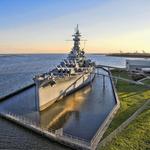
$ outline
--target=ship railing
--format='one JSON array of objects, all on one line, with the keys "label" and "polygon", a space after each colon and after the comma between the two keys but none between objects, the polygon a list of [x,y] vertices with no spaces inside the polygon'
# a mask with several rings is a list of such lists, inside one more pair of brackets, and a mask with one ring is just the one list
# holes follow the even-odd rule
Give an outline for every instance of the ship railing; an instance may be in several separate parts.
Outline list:
[{"label": "ship railing", "polygon": [[[70,89],[75,87],[77,83],[80,79],[84,78],[84,76],[88,73],[85,73],[81,76],[70,85],[61,93],[57,99],[59,99],[63,96],[67,96],[66,95],[69,90]],[[90,74],[90,79],[93,73],[91,71]],[[86,81],[82,80],[82,84],[83,83]]]},{"label": "ship railing", "polygon": [[31,126],[39,130],[42,130],[43,132],[47,131],[51,133],[55,134],[55,130],[51,129],[48,129],[41,126],[39,122],[31,120],[31,119],[28,118],[30,117],[26,117],[22,115],[21,115],[8,111],[1,111],[0,114],[2,116],[8,119],[8,120],[12,120],[17,123],[19,124],[23,124]]},{"label": "ship railing", "polygon": [[62,136],[64,137],[62,138],[67,138],[68,140],[68,137],[71,141],[75,142],[89,146],[90,146],[90,142],[88,140],[75,136],[65,133],[64,132]]},{"label": "ship railing", "polygon": [[38,131],[42,132],[40,133],[52,134],[58,137],[63,137],[61,138],[67,141],[70,141],[79,145],[88,146],[90,146],[90,142],[88,140],[75,136],[68,134],[63,131],[63,128],[61,132],[56,132],[59,130],[49,129],[45,128],[40,126],[40,124],[24,116],[16,114],[12,112],[8,111],[1,111],[0,114],[2,116],[9,120],[10,120],[16,123],[21,125],[25,125],[25,126],[34,130],[35,128]]}]

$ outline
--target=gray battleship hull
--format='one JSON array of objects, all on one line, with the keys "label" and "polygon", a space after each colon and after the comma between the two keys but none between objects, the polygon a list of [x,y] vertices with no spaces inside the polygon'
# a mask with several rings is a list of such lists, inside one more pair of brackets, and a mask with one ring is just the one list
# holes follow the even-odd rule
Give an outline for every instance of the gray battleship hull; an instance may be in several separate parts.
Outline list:
[{"label": "gray battleship hull", "polygon": [[41,111],[47,108],[53,104],[55,102],[63,98],[63,97],[72,93],[89,84],[94,78],[94,72],[89,72],[87,73],[83,73],[75,75],[70,76],[68,77],[57,79],[56,84],[54,87],[50,86],[49,84],[45,86],[42,87],[36,86],[36,98],[38,102],[37,105],[37,109]]}]

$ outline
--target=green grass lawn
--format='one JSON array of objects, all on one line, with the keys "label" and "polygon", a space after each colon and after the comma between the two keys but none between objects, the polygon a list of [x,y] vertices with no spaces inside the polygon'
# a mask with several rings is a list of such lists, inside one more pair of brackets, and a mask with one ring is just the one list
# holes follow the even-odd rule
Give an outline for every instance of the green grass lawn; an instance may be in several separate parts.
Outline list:
[{"label": "green grass lawn", "polygon": [[150,109],[146,109],[125,129],[112,140],[111,143],[109,143],[104,147],[101,148],[101,150],[149,150],[150,148]]},{"label": "green grass lawn", "polygon": [[150,85],[150,79],[144,79],[146,80],[142,81],[144,83]]},{"label": "green grass lawn", "polygon": [[113,76],[118,76],[128,79],[132,80],[132,78],[130,74],[128,72],[124,70],[115,69],[111,71]]},{"label": "green grass lawn", "polygon": [[[109,134],[128,118],[143,104],[146,100],[150,99],[150,89],[142,85],[137,85],[125,82],[126,81],[118,80],[116,87],[118,95],[120,102],[120,108],[117,113],[103,137],[103,138],[107,136]],[[111,72],[113,75],[118,76],[119,73],[121,78],[122,77],[130,79],[130,75],[126,72],[125,71],[119,72],[115,70]],[[125,137],[128,142],[126,145],[127,146],[130,141],[128,141],[128,136],[130,136],[130,133],[125,135],[128,135]],[[140,134],[137,134],[137,138],[139,138]],[[149,116],[145,117],[146,118],[150,118],[150,114]],[[120,141],[117,137],[116,140],[118,139]],[[150,125],[149,126],[150,128]],[[144,126],[143,127],[144,129]],[[129,145],[130,147],[130,144]],[[132,148],[132,145],[131,146]]]}]

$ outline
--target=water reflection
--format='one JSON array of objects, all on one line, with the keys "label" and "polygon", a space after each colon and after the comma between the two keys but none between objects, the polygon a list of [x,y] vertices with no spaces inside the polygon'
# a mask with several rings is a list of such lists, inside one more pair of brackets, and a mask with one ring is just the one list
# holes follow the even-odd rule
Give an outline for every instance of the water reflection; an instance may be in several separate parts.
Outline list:
[{"label": "water reflection", "polygon": [[80,117],[80,111],[79,111],[82,106],[86,100],[91,91],[91,86],[88,86],[84,88],[80,91],[74,94],[72,94],[68,96],[62,100],[58,102],[57,102],[50,107],[44,111],[40,113],[40,121],[41,127],[48,129],[57,129],[62,128],[72,115],[74,115],[77,121]]}]

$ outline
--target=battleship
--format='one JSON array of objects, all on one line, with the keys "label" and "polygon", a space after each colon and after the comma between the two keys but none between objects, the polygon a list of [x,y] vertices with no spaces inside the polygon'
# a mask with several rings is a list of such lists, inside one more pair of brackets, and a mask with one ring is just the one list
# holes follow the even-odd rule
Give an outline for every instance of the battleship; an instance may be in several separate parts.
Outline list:
[{"label": "battleship", "polygon": [[82,88],[87,85],[88,85],[94,80],[95,74],[95,63],[91,61],[92,60],[86,58],[84,50],[84,48],[82,49],[80,48],[81,34],[79,31],[78,24],[75,30],[75,33],[72,35],[74,44],[72,49],[68,55],[66,59],[65,59],[58,65],[54,68],[54,69],[42,74],[38,75],[37,75],[33,78],[36,88],[35,87],[36,96],[37,108],[40,112],[44,110],[50,106],[55,102],[62,99],[63,97],[68,95]]}]

